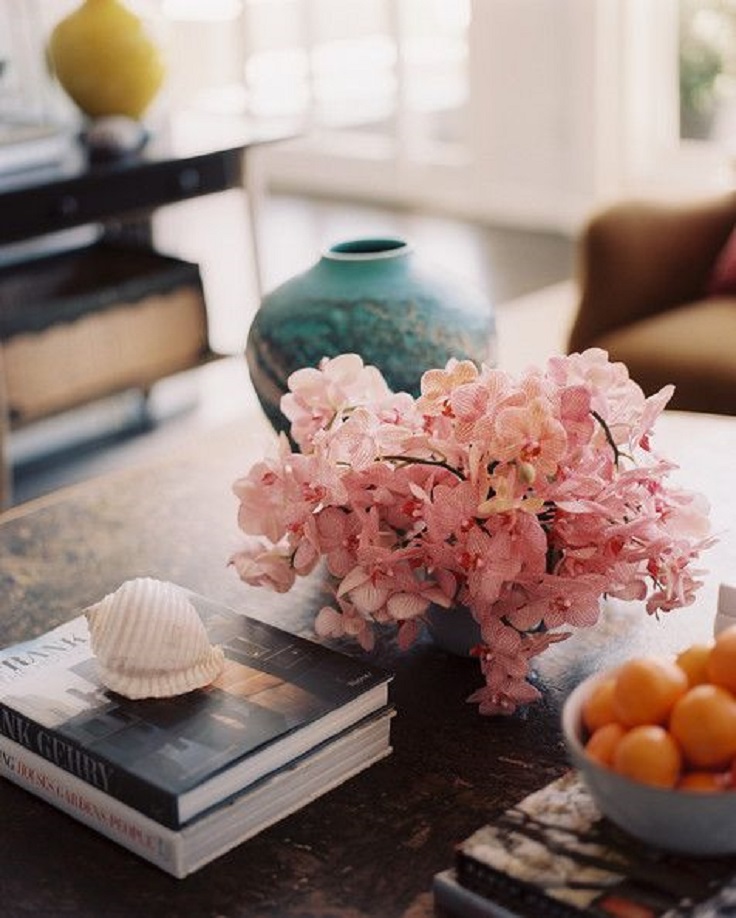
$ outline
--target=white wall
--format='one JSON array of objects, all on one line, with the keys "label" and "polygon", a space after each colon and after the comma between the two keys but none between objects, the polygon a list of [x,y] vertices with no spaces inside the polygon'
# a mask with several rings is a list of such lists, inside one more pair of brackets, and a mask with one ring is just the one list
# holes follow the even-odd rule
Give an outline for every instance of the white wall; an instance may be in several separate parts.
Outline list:
[{"label": "white wall", "polygon": [[524,222],[575,223],[580,212],[598,192],[598,155],[595,126],[598,85],[595,58],[595,36],[600,3],[595,0],[495,0],[491,3],[476,0],[471,38],[471,96],[472,144],[476,161],[478,192],[475,197],[487,217],[500,216]]}]

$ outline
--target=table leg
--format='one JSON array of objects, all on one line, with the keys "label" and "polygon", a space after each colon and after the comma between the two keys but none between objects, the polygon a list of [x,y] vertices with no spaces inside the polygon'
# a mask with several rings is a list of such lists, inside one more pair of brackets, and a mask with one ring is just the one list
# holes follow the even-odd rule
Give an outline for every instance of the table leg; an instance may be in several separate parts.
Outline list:
[{"label": "table leg", "polygon": [[251,258],[257,296],[259,304],[264,292],[260,253],[259,226],[259,210],[264,192],[264,183],[263,172],[258,161],[258,155],[254,156],[254,152],[246,149],[242,154],[241,168],[242,172],[242,182],[246,198],[246,212],[251,242]]}]

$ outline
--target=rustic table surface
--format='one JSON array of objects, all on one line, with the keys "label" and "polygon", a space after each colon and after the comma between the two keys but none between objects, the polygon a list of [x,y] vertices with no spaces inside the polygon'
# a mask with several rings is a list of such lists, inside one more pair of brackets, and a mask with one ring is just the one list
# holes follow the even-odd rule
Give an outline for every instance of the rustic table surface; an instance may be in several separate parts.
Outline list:
[{"label": "rustic table surface", "polygon": [[[635,604],[605,605],[600,625],[550,649],[538,668],[544,698],[524,715],[503,719],[483,718],[465,699],[480,682],[476,662],[449,656],[426,641],[404,655],[383,648],[374,659],[396,672],[391,694],[397,710],[392,729],[393,755],[185,880],[177,881],[6,781],[0,781],[0,912],[5,916],[142,916],[242,916],[298,918],[412,918],[432,915],[432,874],[452,863],[453,845],[498,812],[562,772],[567,765],[559,727],[560,704],[570,689],[587,673],[637,649],[675,649],[711,633],[719,581],[736,577],[733,468],[736,451],[736,421],[720,417],[673,414],[663,417],[657,443],[679,461],[681,480],[709,495],[721,541],[705,556],[709,574],[696,606],[653,621]],[[225,562],[239,541],[231,482],[266,450],[273,437],[256,404],[250,405],[240,420],[213,432],[180,455],[83,484],[0,515],[0,644],[4,645],[44,632],[132,577],[146,575],[173,581],[307,636],[321,595],[319,574],[299,583],[291,594],[277,595],[243,586]]]}]

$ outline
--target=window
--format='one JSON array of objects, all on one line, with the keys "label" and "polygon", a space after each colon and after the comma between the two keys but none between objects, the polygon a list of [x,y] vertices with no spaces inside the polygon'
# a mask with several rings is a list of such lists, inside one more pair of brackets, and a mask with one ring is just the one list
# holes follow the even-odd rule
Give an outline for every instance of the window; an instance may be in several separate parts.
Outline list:
[{"label": "window", "polygon": [[736,0],[680,0],[679,66],[680,114],[680,135],[683,139],[710,140],[727,143],[736,141]]},{"label": "window", "polygon": [[429,142],[457,141],[462,119],[459,114],[467,98],[467,30],[469,22],[469,0],[252,0],[246,5],[245,26],[249,44],[245,75],[251,113],[263,116],[303,116],[312,130],[349,129],[362,134],[395,138],[411,124],[412,137],[423,136]]},{"label": "window", "polygon": [[[299,141],[268,150],[267,176],[280,188],[386,201],[504,223],[575,230],[593,208],[624,195],[712,191],[733,182],[727,149],[736,142],[736,103],[728,101],[736,79],[736,0],[217,0],[195,5],[200,21],[186,23],[180,10],[192,0],[166,0],[164,10],[180,7],[174,31],[180,43],[188,35],[187,52],[178,54],[187,84],[179,100],[260,117],[297,119],[306,129]],[[218,21],[203,21],[203,6],[227,11]],[[712,117],[707,133],[695,122],[710,109]]]}]

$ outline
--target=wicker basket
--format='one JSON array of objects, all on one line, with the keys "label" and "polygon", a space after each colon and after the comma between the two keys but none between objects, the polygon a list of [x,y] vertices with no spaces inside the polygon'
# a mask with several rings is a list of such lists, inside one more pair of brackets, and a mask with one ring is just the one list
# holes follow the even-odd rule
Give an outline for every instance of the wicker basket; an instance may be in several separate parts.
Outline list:
[{"label": "wicker basket", "polygon": [[0,337],[7,417],[12,428],[132,387],[146,391],[159,379],[205,362],[213,357],[208,342],[206,308],[198,266],[147,250],[97,245],[78,252],[41,259],[0,271]]}]

